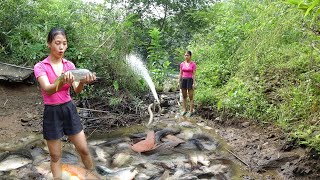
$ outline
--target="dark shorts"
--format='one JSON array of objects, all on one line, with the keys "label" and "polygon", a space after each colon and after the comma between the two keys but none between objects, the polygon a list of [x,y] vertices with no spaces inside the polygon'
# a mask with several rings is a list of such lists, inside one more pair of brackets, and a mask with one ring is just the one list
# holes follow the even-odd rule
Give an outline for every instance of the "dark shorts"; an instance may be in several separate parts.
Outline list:
[{"label": "dark shorts", "polygon": [[49,140],[54,140],[62,138],[64,135],[71,136],[69,135],[74,135],[80,132],[83,128],[81,123],[80,118],[77,112],[76,106],[70,101],[69,102],[59,105],[45,105],[43,119],[43,133],[44,139]]},{"label": "dark shorts", "polygon": [[193,79],[191,78],[182,78],[181,85],[181,87],[179,88],[184,89],[193,89]]}]

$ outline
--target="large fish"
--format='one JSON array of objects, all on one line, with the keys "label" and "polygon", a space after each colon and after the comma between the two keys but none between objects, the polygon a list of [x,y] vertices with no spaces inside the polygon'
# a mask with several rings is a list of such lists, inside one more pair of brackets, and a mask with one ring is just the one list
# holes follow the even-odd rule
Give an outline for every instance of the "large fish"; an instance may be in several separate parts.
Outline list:
[{"label": "large fish", "polygon": [[90,146],[91,153],[94,159],[97,161],[105,163],[107,162],[107,157],[108,159],[109,155],[105,150],[98,146]]},{"label": "large fish", "polygon": [[207,155],[203,154],[196,153],[194,152],[195,153],[190,153],[189,156],[189,160],[192,167],[194,167],[198,165],[199,163],[205,166],[209,166],[210,164],[210,163],[209,159]]},{"label": "large fish", "polygon": [[71,72],[75,79],[74,80],[74,81],[79,82],[80,80],[84,80],[87,74],[92,74],[92,72],[90,70],[86,69],[72,69],[74,70],[69,70],[61,74],[54,82],[54,83],[56,86],[56,92],[59,88],[59,86],[60,82],[63,78],[65,74],[65,73],[70,72]]},{"label": "large fish", "polygon": [[180,129],[170,128],[167,128],[160,130],[155,133],[155,143],[158,144],[162,142],[160,142],[162,138],[170,134],[174,134],[173,135],[180,133],[181,130]]},{"label": "large fish", "polygon": [[30,152],[26,150],[17,150],[19,151],[10,152],[6,152],[1,154],[0,159],[0,171],[8,171],[12,170],[17,169],[33,162],[32,156]]},{"label": "large fish", "polygon": [[146,139],[141,141],[137,143],[132,145],[131,148],[134,151],[139,153],[149,151],[155,148],[156,147],[155,140],[155,135],[154,131],[149,131],[148,130]]},{"label": "large fish", "polygon": [[96,166],[96,169],[99,174],[105,177],[107,177],[107,180],[132,180],[137,175],[138,171],[133,167],[129,167],[118,169],[113,170],[103,166]]},{"label": "large fish", "polygon": [[9,156],[0,163],[0,171],[9,171],[15,169],[17,169],[26,165],[32,163],[32,160],[28,158],[23,157],[16,155],[11,155],[13,156]]},{"label": "large fish", "polygon": [[62,164],[62,167],[63,179],[67,179],[82,180],[89,180],[87,179],[93,180],[97,180],[101,179],[101,178],[84,168],[76,165],[66,164]]},{"label": "large fish", "polygon": [[[62,179],[65,180],[98,180],[102,179],[99,175],[92,172],[80,166],[71,164],[62,164]],[[50,162],[44,162],[35,167],[37,171],[40,175],[42,177],[49,180],[54,178],[53,177],[52,174],[50,170]]]},{"label": "large fish", "polygon": [[124,152],[120,152],[122,153],[116,154],[113,156],[112,164],[110,164],[114,167],[120,167],[128,163],[132,158],[129,153]]}]

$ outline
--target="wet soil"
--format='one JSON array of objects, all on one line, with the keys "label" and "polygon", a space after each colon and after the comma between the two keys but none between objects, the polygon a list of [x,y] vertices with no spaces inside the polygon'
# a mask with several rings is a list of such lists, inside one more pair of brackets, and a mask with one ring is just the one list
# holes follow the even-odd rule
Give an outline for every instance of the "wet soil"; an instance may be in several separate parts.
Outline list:
[{"label": "wet soil", "polygon": [[[206,121],[198,123],[204,123],[214,128],[217,134],[219,134],[227,143],[226,147],[243,168],[256,174],[256,176],[248,175],[244,175],[241,179],[279,179],[279,177],[282,179],[319,179],[320,175],[320,163],[319,156],[312,150],[298,146],[293,142],[288,142],[286,134],[279,129],[269,124],[259,124],[251,121],[220,114],[210,107],[203,107],[198,109],[196,116],[200,116]],[[20,83],[14,83],[0,82],[0,142],[6,142],[10,140],[17,140],[22,138],[31,133],[41,134],[42,128],[41,124],[42,118],[43,105],[39,87],[36,85],[31,85]],[[176,108],[176,112],[180,111]],[[273,171],[275,173],[268,174]]]},{"label": "wet soil", "polygon": [[[318,154],[314,150],[299,146],[295,141],[289,141],[288,135],[272,124],[260,124],[254,121],[234,117],[216,112],[209,107],[204,107],[199,110],[202,117],[208,119],[208,124],[215,129],[218,134],[226,141],[232,152],[240,164],[243,164],[246,169],[256,174],[259,179],[278,179],[279,177],[286,180],[291,179],[303,180],[308,179],[320,179],[320,162]],[[243,179],[256,179],[256,178],[248,176],[244,176]],[[275,173],[279,175],[278,178],[274,176]],[[274,173],[268,175],[267,171]]]},{"label": "wet soil", "polygon": [[32,85],[23,83],[11,83],[4,81],[0,81],[0,142],[5,142],[9,140],[20,139],[30,132],[35,133],[41,133],[42,129],[41,123],[42,117],[43,105],[41,96],[40,91],[36,85]]}]

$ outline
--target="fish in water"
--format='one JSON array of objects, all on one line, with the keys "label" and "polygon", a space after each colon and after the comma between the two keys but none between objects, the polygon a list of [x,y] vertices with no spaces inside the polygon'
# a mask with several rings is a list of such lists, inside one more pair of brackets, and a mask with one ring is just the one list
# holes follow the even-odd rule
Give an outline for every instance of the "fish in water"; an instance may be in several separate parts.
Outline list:
[{"label": "fish in water", "polygon": [[0,159],[0,171],[8,171],[12,170],[17,169],[33,162],[32,156],[30,152],[26,150],[17,150],[19,151],[7,152],[1,154]]},{"label": "fish in water", "polygon": [[32,163],[32,160],[28,158],[23,157],[16,155],[11,155],[4,159],[0,164],[0,171],[9,171],[15,169],[17,169],[26,165]]},{"label": "fish in water", "polygon": [[76,165],[66,164],[62,164],[62,179],[66,179],[83,180],[89,179],[92,180],[97,180],[102,179],[88,170],[82,167]]},{"label": "fish in water", "polygon": [[[94,171],[86,169],[83,167],[78,165],[62,163],[62,180],[100,180],[102,179],[97,172],[92,172]],[[36,173],[40,174],[38,175],[45,178],[43,179],[53,179],[52,172],[51,174],[50,167],[50,162],[42,162],[42,163],[36,166],[35,165]]]},{"label": "fish in water", "polygon": [[156,144],[159,144],[162,138],[170,134],[174,134],[173,135],[180,133],[181,130],[180,129],[166,128],[161,130],[160,130],[155,133],[155,138]]},{"label": "fish in water", "polygon": [[96,169],[99,174],[103,176],[107,177],[107,179],[114,180],[132,180],[136,176],[138,172],[135,167],[129,167],[113,170],[103,166],[96,166]]},{"label": "fish in water", "polygon": [[149,131],[147,134],[147,135],[146,139],[141,141],[137,143],[132,145],[131,148],[133,151],[141,153],[142,152],[150,151],[151,150],[155,148],[156,147],[155,140],[155,135],[154,131]]},{"label": "fish in water", "polygon": [[128,163],[132,157],[128,154],[130,153],[122,152],[113,156],[112,165],[114,167],[120,167]]},{"label": "fish in water", "polygon": [[57,89],[58,91],[60,82],[63,78],[65,73],[70,72],[71,72],[74,77],[74,81],[78,82],[85,79],[86,75],[89,74],[93,74],[90,70],[86,69],[72,69],[74,70],[69,70],[61,74],[54,82],[54,83],[56,86],[56,91]]},{"label": "fish in water", "polygon": [[168,141],[163,143],[162,143],[157,146],[153,149],[149,151],[145,152],[145,154],[152,154],[156,153],[160,155],[165,155],[174,154],[172,153],[177,151],[174,151],[174,148],[180,144],[182,142],[172,141]]},{"label": "fish in water", "polygon": [[209,166],[210,164],[209,158],[206,155],[197,153],[193,153],[189,154],[189,160],[192,167],[194,167],[198,165],[198,163],[199,163],[205,166]]},{"label": "fish in water", "polygon": [[197,139],[207,141],[214,142],[214,139],[208,135],[207,134],[203,134],[197,133],[198,134],[193,134],[192,139]]},{"label": "fish in water", "polygon": [[97,161],[105,163],[107,162],[107,157],[108,159],[109,155],[105,150],[98,146],[90,146],[91,153],[96,161]]},{"label": "fish in water", "polygon": [[96,145],[103,146],[110,146],[118,144],[123,142],[127,142],[130,141],[130,138],[126,137],[122,138],[119,138],[113,139],[109,141],[103,142]]}]

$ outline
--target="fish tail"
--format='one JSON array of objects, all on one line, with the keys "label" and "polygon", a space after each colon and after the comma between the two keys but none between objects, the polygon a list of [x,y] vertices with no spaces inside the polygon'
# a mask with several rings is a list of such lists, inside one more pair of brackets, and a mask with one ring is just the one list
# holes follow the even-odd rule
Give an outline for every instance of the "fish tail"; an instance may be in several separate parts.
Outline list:
[{"label": "fish tail", "polygon": [[56,87],[56,93],[58,91],[60,82],[61,82],[61,78],[58,77],[54,82],[54,83]]}]

